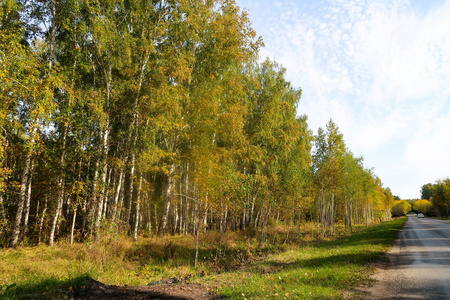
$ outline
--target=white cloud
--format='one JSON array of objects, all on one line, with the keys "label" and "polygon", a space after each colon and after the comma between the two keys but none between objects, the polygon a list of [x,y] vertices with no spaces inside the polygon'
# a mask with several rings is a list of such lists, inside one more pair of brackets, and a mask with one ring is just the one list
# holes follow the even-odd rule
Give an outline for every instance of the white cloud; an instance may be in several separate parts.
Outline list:
[{"label": "white cloud", "polygon": [[448,137],[450,126],[450,114],[449,116],[432,120],[421,128],[408,143],[406,151],[406,159],[409,164],[424,172],[435,172],[441,174],[438,176],[450,176],[450,157],[449,153],[450,145],[450,140]]}]

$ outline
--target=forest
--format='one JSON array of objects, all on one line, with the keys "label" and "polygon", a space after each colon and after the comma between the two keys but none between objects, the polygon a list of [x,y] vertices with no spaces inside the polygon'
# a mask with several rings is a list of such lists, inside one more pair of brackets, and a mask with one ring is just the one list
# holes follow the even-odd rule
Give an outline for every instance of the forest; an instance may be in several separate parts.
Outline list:
[{"label": "forest", "polygon": [[393,196],[371,169],[364,166],[363,158],[354,155],[346,145],[338,126],[331,120],[314,135],[300,106],[301,91],[286,80],[284,68],[272,60],[259,60],[259,49],[265,45],[252,28],[246,12],[232,0],[211,1],[195,0],[63,0],[2,0],[0,10],[0,244],[4,248],[45,243],[51,246],[63,238],[73,243],[89,241],[106,232],[127,235],[136,240],[143,235],[198,235],[207,231],[217,231],[221,238],[226,232],[253,228],[261,244],[265,242],[267,227],[283,223],[292,235],[306,222],[316,223],[322,237],[333,236],[337,222],[350,228],[356,224],[370,224],[390,219]]}]

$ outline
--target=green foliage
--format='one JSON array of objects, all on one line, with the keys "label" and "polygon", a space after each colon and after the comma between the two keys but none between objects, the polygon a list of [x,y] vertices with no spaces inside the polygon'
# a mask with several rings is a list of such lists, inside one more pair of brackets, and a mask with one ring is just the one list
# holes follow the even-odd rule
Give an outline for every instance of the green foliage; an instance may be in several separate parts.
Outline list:
[{"label": "green foliage", "polygon": [[430,183],[423,185],[421,191],[422,199],[428,200],[432,203],[432,207],[427,210],[438,217],[450,217],[450,178],[438,179],[434,184]]},{"label": "green foliage", "polygon": [[[286,80],[286,70],[274,61],[256,62],[262,42],[252,28],[247,14],[232,1],[121,1],[99,0],[90,1],[6,0],[1,2],[0,59],[0,228],[6,232],[0,241],[4,247],[12,237],[20,237],[19,244],[49,243],[70,236],[72,241],[87,242],[102,238],[105,223],[111,235],[118,232],[155,234],[178,233],[197,235],[213,229],[220,230],[222,239],[227,231],[249,228],[259,232],[259,247],[268,242],[267,228],[270,222],[288,225],[285,243],[294,238],[291,232],[306,221],[321,221],[324,235],[334,235],[334,223],[342,221],[351,228],[355,224],[369,224],[383,219],[391,204],[391,195],[372,172],[364,168],[362,158],[356,158],[345,146],[343,135],[332,121],[315,138],[308,126],[307,117],[298,113],[301,91]],[[313,141],[316,148],[311,156]]]},{"label": "green foliage", "polygon": [[432,183],[428,183],[428,184],[423,185],[421,189],[421,199],[423,199],[430,200],[433,194],[433,185]]}]

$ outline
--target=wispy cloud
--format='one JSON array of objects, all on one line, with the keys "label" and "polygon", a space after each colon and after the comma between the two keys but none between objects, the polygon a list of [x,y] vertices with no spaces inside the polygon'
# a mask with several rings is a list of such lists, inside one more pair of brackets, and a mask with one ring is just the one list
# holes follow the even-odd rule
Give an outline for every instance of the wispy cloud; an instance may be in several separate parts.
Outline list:
[{"label": "wispy cloud", "polygon": [[[248,8],[258,34],[262,35],[266,46],[261,52],[261,56],[274,59],[287,68],[288,79],[304,90],[298,114],[308,114],[311,128],[315,130],[326,123],[331,118],[336,121],[345,137],[350,149],[358,155],[363,155],[374,165],[370,165],[386,184],[394,189],[401,186],[397,192],[407,197],[418,197],[423,178],[419,176],[410,186],[400,182],[399,176],[407,177],[408,173],[397,173],[415,167],[420,172],[434,173],[437,178],[444,176],[444,167],[450,175],[450,163],[447,152],[450,146],[444,134],[450,127],[450,1],[385,0],[363,1],[338,0],[304,1],[273,1],[239,0],[237,4]],[[386,163],[389,159],[382,160],[377,153],[390,154],[386,149],[390,149],[396,166]],[[408,167],[400,166],[408,163]]]}]

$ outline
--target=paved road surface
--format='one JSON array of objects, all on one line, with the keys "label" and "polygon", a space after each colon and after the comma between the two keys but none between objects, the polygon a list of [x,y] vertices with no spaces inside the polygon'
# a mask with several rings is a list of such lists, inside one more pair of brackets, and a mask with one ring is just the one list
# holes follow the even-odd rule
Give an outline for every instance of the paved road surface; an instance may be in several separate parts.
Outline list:
[{"label": "paved road surface", "polygon": [[382,270],[377,276],[378,282],[370,292],[373,294],[366,299],[450,299],[450,221],[445,221],[425,218],[409,217],[406,225],[400,233],[399,239],[397,243],[390,253],[391,266],[387,270]]}]

